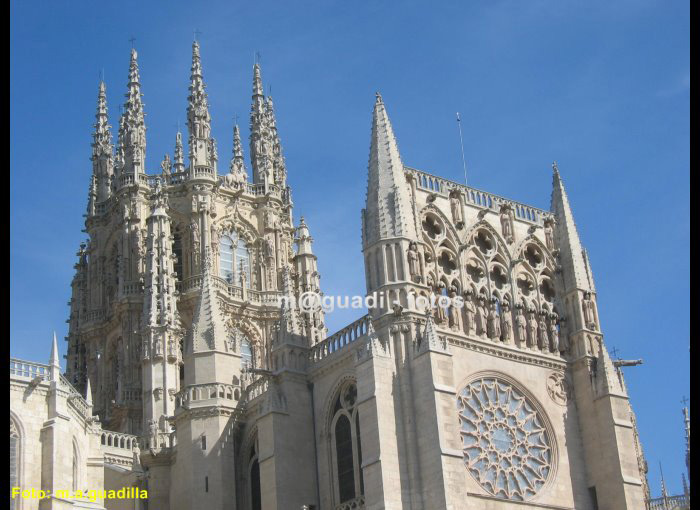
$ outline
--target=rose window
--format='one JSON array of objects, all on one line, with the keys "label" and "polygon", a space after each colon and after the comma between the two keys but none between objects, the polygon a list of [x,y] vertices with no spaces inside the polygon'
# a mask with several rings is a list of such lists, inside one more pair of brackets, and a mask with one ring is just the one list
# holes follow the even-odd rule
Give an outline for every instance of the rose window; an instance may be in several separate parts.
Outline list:
[{"label": "rose window", "polygon": [[461,427],[464,461],[469,472],[488,493],[500,498],[523,501],[531,498],[543,487],[552,471],[552,453],[551,441],[541,416],[527,397],[508,382],[494,377],[483,377],[472,382],[459,393],[457,404]]}]

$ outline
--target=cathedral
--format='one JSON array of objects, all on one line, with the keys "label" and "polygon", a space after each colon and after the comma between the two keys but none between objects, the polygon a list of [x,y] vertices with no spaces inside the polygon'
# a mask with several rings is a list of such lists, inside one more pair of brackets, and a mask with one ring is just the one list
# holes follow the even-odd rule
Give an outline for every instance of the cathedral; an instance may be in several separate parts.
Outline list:
[{"label": "cathedral", "polygon": [[[515,509],[641,510],[648,504],[646,466],[619,359],[614,362],[605,346],[590,260],[581,242],[560,171],[554,163],[549,212],[456,183],[404,164],[383,97],[377,93],[373,108],[362,238],[367,296],[379,297],[366,313],[337,332],[328,334],[322,306],[304,306],[304,295],[323,296],[310,228],[302,218],[296,220],[272,98],[264,94],[260,65],[254,65],[249,143],[245,148],[237,125],[232,128],[233,154],[221,163],[213,137],[199,43],[193,42],[186,139],[176,132],[172,157],[166,154],[158,170],[146,168],[146,128],[137,51],[131,51],[126,98],[113,145],[104,82],[99,83],[91,156],[92,169],[85,220],[86,241],[79,246],[71,288],[65,373],[61,372],[55,338],[49,365],[11,359],[11,486],[46,490],[45,499],[13,498],[11,509],[77,508],[205,510]],[[148,498],[78,497],[76,490],[118,490],[126,487]]]}]

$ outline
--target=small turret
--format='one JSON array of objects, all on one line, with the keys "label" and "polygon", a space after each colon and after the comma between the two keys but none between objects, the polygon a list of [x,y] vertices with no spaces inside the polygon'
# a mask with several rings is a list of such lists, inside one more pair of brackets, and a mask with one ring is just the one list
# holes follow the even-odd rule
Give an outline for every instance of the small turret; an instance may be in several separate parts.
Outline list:
[{"label": "small turret", "polygon": [[182,134],[178,131],[176,135],[176,140],[174,154],[173,169],[174,173],[180,173],[185,171],[184,158],[183,146],[182,141]]}]

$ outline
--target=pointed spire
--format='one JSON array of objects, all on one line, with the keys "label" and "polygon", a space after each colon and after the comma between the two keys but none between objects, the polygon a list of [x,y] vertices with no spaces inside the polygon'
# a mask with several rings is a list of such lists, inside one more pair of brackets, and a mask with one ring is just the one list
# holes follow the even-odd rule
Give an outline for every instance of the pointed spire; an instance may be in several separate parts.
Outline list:
[{"label": "pointed spire", "polygon": [[89,407],[93,405],[93,401],[91,388],[90,379],[91,378],[87,377],[85,392],[85,400]]},{"label": "pointed spire", "polygon": [[685,435],[686,447],[686,457],[685,459],[688,472],[688,476],[690,479],[690,423],[689,410],[687,406],[683,408],[684,424]]},{"label": "pointed spire", "polygon": [[379,240],[400,237],[416,239],[415,225],[410,216],[411,206],[403,166],[395,136],[381,95],[377,93],[374,108],[369,162],[366,207],[364,217],[364,245],[367,246]]},{"label": "pointed spire", "polygon": [[260,65],[256,62],[254,65],[253,88],[253,98],[259,97],[262,98],[264,97],[263,90],[263,85],[261,75]]},{"label": "pointed spire", "polygon": [[553,189],[551,199],[551,210],[555,217],[555,244],[560,250],[566,292],[577,289],[593,291],[592,280],[592,273],[587,264],[587,258],[584,253],[567,195],[556,162],[552,164],[553,172]]},{"label": "pointed spire", "polygon": [[665,504],[668,497],[668,492],[666,486],[662,468],[662,465],[660,461],[659,463],[660,472],[661,480],[661,489],[662,497]]},{"label": "pointed spire", "polygon": [[[106,87],[104,82],[100,80],[98,91],[96,118],[94,126],[92,149],[93,175],[93,180],[90,193],[92,199],[96,202],[100,202],[108,198],[110,193],[111,181],[114,172],[112,155],[113,149],[111,127],[108,122],[108,116],[106,96]],[[94,203],[88,205],[89,214],[94,214]]]},{"label": "pointed spire", "polygon": [[176,138],[173,164],[174,172],[177,173],[183,172],[185,169],[184,160],[184,156],[182,140],[182,135],[179,130],[176,135]]},{"label": "pointed spire", "polygon": [[119,137],[118,141],[119,147],[123,152],[123,171],[127,173],[145,173],[146,131],[138,64],[138,53],[132,48],[131,52],[127,98],[120,121]]},{"label": "pointed spire", "polygon": [[250,156],[254,183],[273,182],[274,174],[272,157],[273,143],[272,134],[269,123],[269,118],[263,90],[263,87],[259,63],[255,63],[254,67],[252,103],[250,117]]},{"label": "pointed spire", "polygon": [[53,367],[59,367],[60,369],[60,364],[58,351],[57,338],[56,332],[54,330],[53,335],[52,347],[50,357],[50,365]]},{"label": "pointed spire", "polygon": [[189,91],[187,114],[189,134],[189,158],[194,166],[213,166],[210,156],[212,151],[211,128],[211,119],[208,106],[208,101],[203,76],[200,55],[199,43],[194,41],[192,47],[192,61]]},{"label": "pointed spire", "polygon": [[202,279],[200,299],[193,318],[189,346],[190,352],[197,352],[209,350],[224,350],[227,334],[223,321],[223,317],[213,279],[211,253],[207,247],[204,262],[204,268]]},{"label": "pointed spire", "polygon": [[106,94],[106,85],[104,81],[100,81],[98,90],[97,109],[95,117],[96,121],[94,125],[93,140],[93,157],[98,156],[105,148],[109,147],[111,152],[111,139],[112,141],[111,127],[108,122],[108,112]]},{"label": "pointed spire", "polygon": [[233,156],[230,165],[230,173],[237,177],[239,181],[247,181],[247,173],[245,167],[245,163],[239,127],[236,123],[234,127],[233,146]]}]

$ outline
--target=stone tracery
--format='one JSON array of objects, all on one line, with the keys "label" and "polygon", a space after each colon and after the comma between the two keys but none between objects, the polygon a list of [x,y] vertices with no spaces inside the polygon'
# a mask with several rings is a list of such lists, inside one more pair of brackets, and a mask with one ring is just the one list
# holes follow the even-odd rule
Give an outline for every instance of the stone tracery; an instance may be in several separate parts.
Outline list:
[{"label": "stone tracery", "polygon": [[500,498],[523,501],[530,499],[546,484],[553,470],[553,455],[552,440],[543,422],[543,418],[530,400],[510,383],[497,377],[487,376],[472,381],[459,394],[457,400],[465,465],[470,473],[483,489],[492,495]]}]

